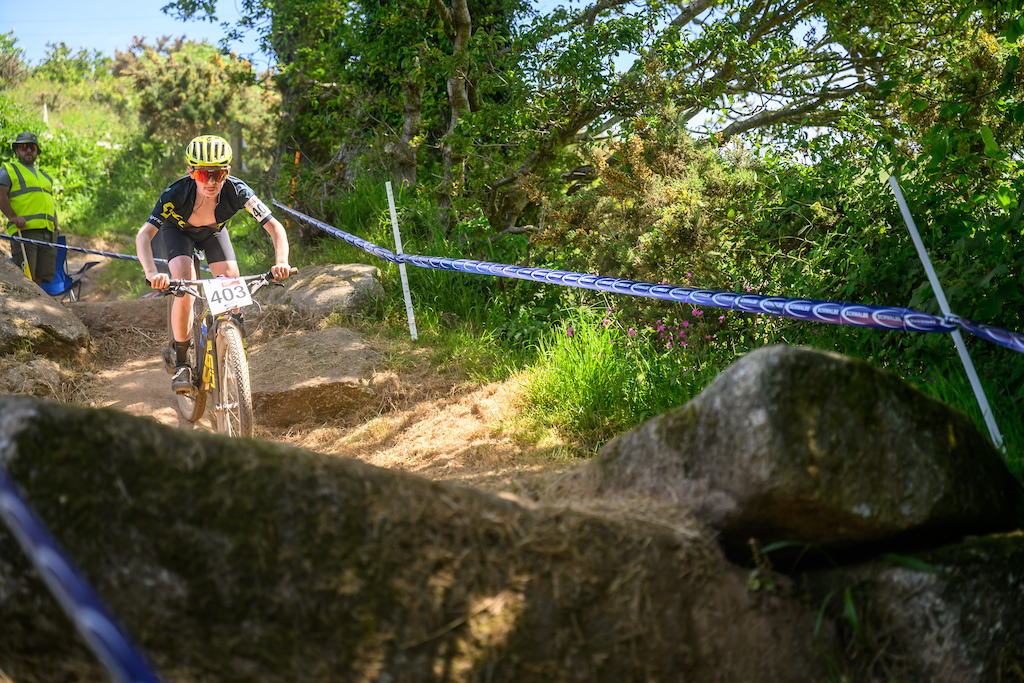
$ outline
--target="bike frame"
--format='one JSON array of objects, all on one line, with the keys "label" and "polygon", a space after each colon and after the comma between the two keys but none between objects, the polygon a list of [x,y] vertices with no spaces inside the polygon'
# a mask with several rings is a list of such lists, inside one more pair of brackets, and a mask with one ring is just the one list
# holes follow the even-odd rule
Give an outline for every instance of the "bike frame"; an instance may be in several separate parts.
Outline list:
[{"label": "bike frame", "polygon": [[[164,295],[179,296],[188,294],[193,296],[192,345],[194,349],[192,365],[193,379],[193,392],[177,397],[177,410],[188,422],[197,422],[205,412],[207,394],[213,399],[214,424],[218,431],[235,436],[252,436],[252,403],[247,361],[241,326],[231,311],[213,316],[202,289],[203,280],[172,280]],[[175,364],[171,321],[172,299],[168,300],[168,347],[164,349],[164,361],[168,372],[172,372]],[[272,272],[235,278],[246,282],[252,294],[272,281]],[[197,267],[198,272],[198,257],[193,256]]]}]

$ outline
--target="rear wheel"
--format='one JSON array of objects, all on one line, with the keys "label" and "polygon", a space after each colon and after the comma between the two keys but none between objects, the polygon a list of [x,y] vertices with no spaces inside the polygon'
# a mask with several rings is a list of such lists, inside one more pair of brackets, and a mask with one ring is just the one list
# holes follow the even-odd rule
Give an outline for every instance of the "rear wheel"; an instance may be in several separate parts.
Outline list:
[{"label": "rear wheel", "polygon": [[[206,392],[202,390],[200,361],[205,350],[201,348],[201,334],[199,317],[203,310],[203,303],[200,299],[193,297],[193,312],[192,343],[188,353],[188,362],[191,369],[193,385],[189,393],[185,394],[176,394],[176,408],[180,415],[189,422],[196,422],[203,416],[206,405]],[[168,331],[170,342],[174,339],[171,327],[171,307],[175,297],[168,297]],[[173,344],[171,344],[170,360],[165,352],[165,364],[169,359],[173,366]]]},{"label": "rear wheel", "polygon": [[250,437],[253,433],[253,410],[248,366],[240,331],[234,321],[222,321],[218,327],[217,340],[217,400],[215,408],[217,430],[228,435]]}]

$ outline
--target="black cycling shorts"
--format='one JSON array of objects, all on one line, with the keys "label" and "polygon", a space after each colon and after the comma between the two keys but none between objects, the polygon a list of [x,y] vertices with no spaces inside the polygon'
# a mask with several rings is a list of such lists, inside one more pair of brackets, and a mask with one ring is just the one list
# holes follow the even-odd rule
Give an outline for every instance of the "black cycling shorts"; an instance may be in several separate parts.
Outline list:
[{"label": "black cycling shorts", "polygon": [[178,256],[187,256],[191,257],[195,250],[202,250],[205,254],[207,263],[215,263],[236,260],[232,245],[227,230],[223,229],[217,231],[207,228],[182,229],[168,222],[161,226],[160,233],[168,253],[167,257],[169,261]]}]

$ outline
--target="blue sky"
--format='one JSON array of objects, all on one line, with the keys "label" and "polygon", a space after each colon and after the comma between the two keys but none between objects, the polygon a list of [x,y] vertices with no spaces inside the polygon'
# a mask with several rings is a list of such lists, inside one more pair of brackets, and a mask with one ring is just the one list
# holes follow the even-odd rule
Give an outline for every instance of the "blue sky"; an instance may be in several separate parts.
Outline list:
[{"label": "blue sky", "polygon": [[[46,44],[63,42],[76,51],[80,48],[99,50],[111,58],[116,50],[127,50],[135,35],[146,36],[148,43],[166,34],[175,37],[183,35],[197,41],[205,39],[215,46],[224,33],[218,24],[196,21],[183,22],[164,14],[159,10],[168,0],[104,0],[100,2],[84,2],[80,0],[47,0],[36,4],[3,0],[0,15],[0,33],[6,33],[12,30],[29,63],[36,65],[45,57]],[[268,58],[256,52],[257,39],[250,37],[245,42],[232,44],[231,49],[252,60],[257,71],[268,67]],[[218,0],[218,19],[235,23],[240,16],[235,0]]]}]

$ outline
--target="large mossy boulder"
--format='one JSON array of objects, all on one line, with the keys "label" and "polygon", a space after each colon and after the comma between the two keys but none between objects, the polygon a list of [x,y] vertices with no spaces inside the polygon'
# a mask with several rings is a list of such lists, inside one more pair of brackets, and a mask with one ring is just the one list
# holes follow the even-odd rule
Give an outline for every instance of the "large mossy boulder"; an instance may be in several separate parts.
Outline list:
[{"label": "large mossy boulder", "polygon": [[[748,590],[746,572],[731,566],[699,523],[681,528],[559,506],[540,507],[470,489],[276,444],[180,430],[114,411],[69,407],[37,399],[0,396],[0,462],[27,500],[168,681],[700,681],[822,681],[828,673],[813,641],[814,613],[789,595],[781,576],[771,592]],[[0,666],[15,682],[109,680],[78,640],[10,535],[0,527]]]},{"label": "large mossy boulder", "polygon": [[929,397],[897,377],[853,358],[798,347],[775,346],[752,351],[729,367],[693,400],[611,440],[574,478],[576,488],[602,497],[631,496],[664,500],[690,510],[720,532],[728,545],[743,549],[753,537],[764,543],[789,541],[807,543],[828,551],[897,539],[929,545],[955,540],[966,534],[981,534],[1017,528],[1024,516],[1024,489],[1008,470],[999,454],[965,414]]}]

